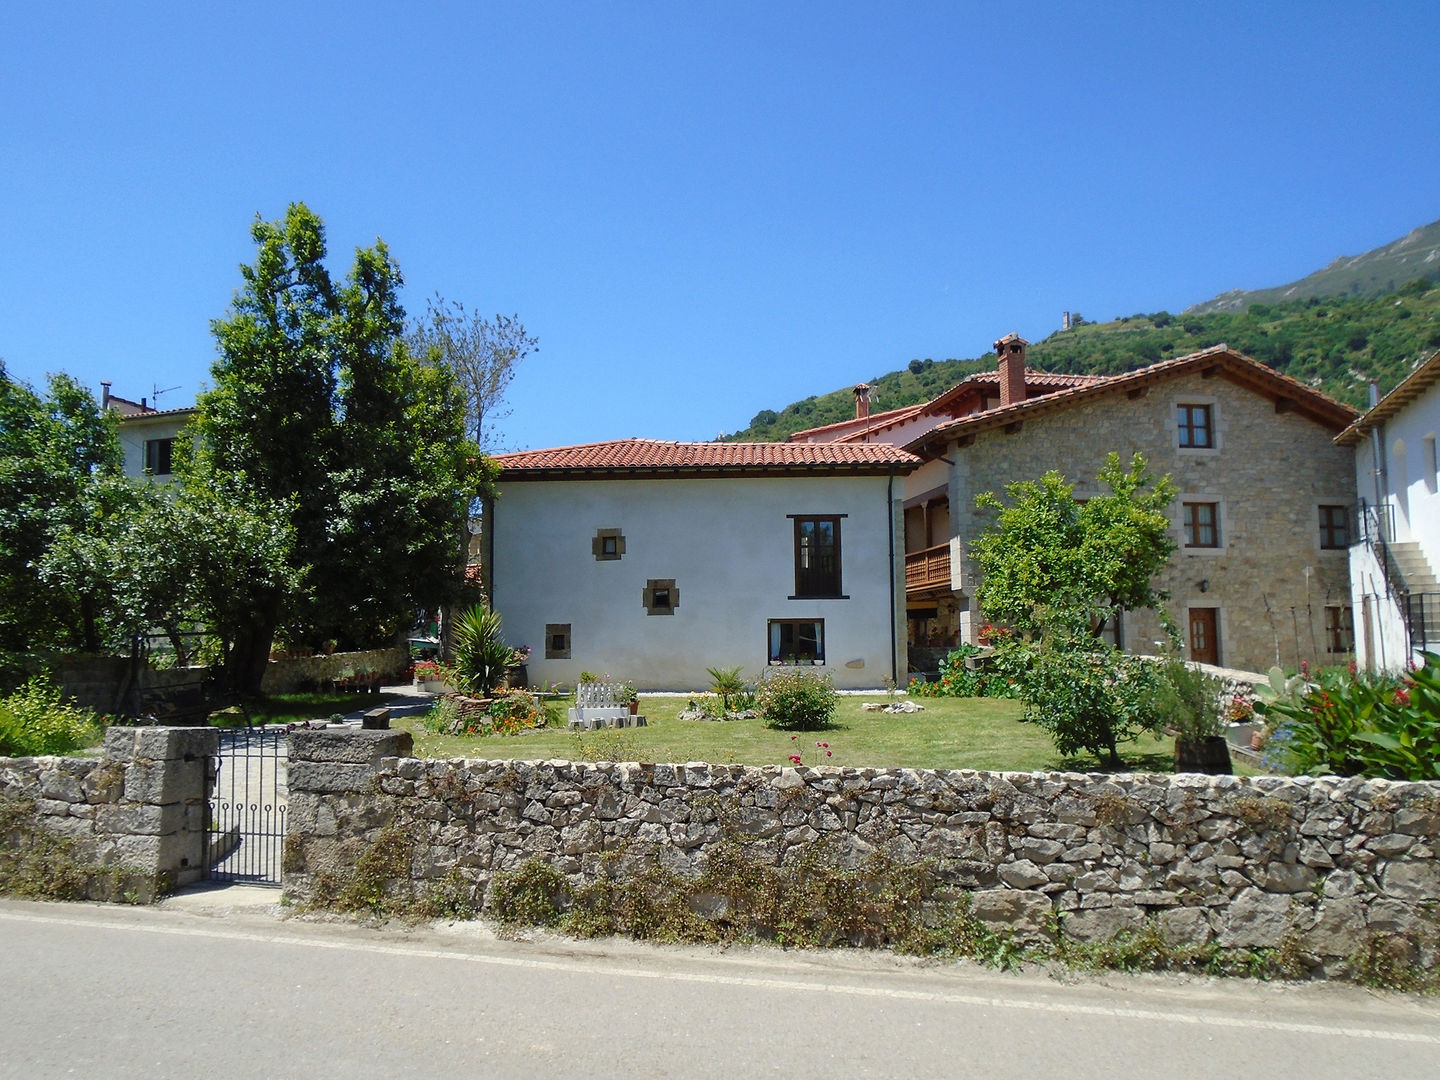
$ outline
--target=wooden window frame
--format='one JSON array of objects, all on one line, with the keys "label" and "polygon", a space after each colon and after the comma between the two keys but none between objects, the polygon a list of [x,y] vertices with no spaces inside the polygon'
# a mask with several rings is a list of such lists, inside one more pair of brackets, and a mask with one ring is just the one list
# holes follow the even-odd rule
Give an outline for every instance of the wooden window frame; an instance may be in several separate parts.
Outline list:
[{"label": "wooden window frame", "polygon": [[1319,504],[1317,510],[1318,515],[1319,545],[1322,550],[1348,550],[1351,542],[1350,507],[1342,504]]},{"label": "wooden window frame", "polygon": [[[843,569],[842,521],[847,514],[815,515],[790,514],[793,524],[794,578],[795,592],[787,599],[850,599],[843,591]],[[832,549],[833,570],[826,576],[824,571],[802,566],[808,554],[806,543],[806,526],[819,523],[829,523],[833,528],[833,545],[828,545]],[[824,591],[817,590],[813,579],[825,575],[829,580],[824,583],[830,587]]]},{"label": "wooden window frame", "polygon": [[1353,607],[1349,605],[1326,605],[1324,609],[1326,649],[1328,655],[1349,654],[1354,652],[1354,622]]},{"label": "wooden window frame", "polygon": [[[1183,501],[1181,511],[1181,523],[1185,549],[1215,550],[1222,547],[1220,502],[1216,501],[1197,501]],[[1201,541],[1202,530],[1207,527],[1206,523],[1201,521],[1201,511],[1207,509],[1211,512],[1208,524],[1211,535],[1210,542]]]},{"label": "wooden window frame", "polygon": [[[1204,402],[1177,402],[1177,447],[1183,450],[1203,450],[1212,451],[1217,449],[1213,404]],[[1196,441],[1197,433],[1203,436],[1204,442]],[[1201,418],[1200,424],[1195,422],[1197,417]]]}]

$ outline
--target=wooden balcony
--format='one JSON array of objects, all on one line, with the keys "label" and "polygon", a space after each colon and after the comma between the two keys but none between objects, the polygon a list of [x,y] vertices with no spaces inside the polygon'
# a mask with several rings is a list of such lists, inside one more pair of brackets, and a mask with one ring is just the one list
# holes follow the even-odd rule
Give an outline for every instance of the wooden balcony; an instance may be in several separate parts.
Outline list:
[{"label": "wooden balcony", "polygon": [[907,552],[905,556],[905,577],[907,594],[936,589],[949,589],[951,584],[951,566],[950,547],[949,542],[913,552]]}]

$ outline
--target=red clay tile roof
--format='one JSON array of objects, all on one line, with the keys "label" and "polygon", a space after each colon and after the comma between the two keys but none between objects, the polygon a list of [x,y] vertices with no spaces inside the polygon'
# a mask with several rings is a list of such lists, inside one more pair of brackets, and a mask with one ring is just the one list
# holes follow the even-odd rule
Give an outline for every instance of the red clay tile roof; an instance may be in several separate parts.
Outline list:
[{"label": "red clay tile roof", "polygon": [[793,433],[789,437],[789,441],[804,441],[811,435],[836,433],[836,438],[852,438],[874,429],[882,428],[921,412],[927,403],[909,405],[871,414],[867,417],[861,418],[853,417],[845,420],[801,430]]},{"label": "red clay tile roof", "polygon": [[1223,344],[1117,376],[1082,376],[1087,382],[1007,406],[964,416],[940,425],[911,442],[906,448],[920,453],[929,443],[942,444],[959,436],[1045,414],[1113,393],[1135,391],[1193,370],[1210,370],[1267,396],[1286,403],[1298,413],[1340,431],[1356,417],[1356,411],[1297,380],[1277,372],[1244,355],[1234,352]]},{"label": "red clay tile roof", "polygon": [[921,463],[917,457],[892,444],[808,443],[687,443],[633,438],[587,444],[502,454],[495,457],[502,470],[501,480],[528,477],[572,475],[582,473],[675,473],[824,472],[907,473]]},{"label": "red clay tile roof", "polygon": [[1355,445],[1376,426],[1393,416],[1402,408],[1440,380],[1440,351],[1437,351],[1413,371],[1372,408],[1357,419],[1333,440],[1339,445]]}]

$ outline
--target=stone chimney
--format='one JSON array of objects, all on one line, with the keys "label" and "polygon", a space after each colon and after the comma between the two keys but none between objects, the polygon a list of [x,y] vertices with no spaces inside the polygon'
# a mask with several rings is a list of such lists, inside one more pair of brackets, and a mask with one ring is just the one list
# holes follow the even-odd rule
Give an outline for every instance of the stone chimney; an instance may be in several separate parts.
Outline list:
[{"label": "stone chimney", "polygon": [[1026,401],[1025,369],[1026,349],[1029,343],[1017,334],[1012,332],[994,343],[999,365],[1000,408]]},{"label": "stone chimney", "polygon": [[869,417],[871,404],[870,397],[872,387],[868,384],[862,383],[855,386],[853,390],[855,398],[856,419],[864,419]]},{"label": "stone chimney", "polygon": [[101,407],[102,411],[108,409],[109,402],[111,395],[111,382],[107,381],[101,381],[102,394]]}]

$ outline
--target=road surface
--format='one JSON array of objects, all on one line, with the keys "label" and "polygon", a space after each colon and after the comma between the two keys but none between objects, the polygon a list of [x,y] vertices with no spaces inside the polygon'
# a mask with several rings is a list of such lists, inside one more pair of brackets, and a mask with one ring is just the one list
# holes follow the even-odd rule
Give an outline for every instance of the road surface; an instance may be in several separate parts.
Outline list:
[{"label": "road surface", "polygon": [[378,928],[284,917],[278,908],[138,908],[0,902],[0,1077],[49,1078],[585,1077],[986,1078],[1273,1078],[1406,1080],[1440,1076],[1440,1002],[1329,985],[1291,986],[1153,977],[1057,980],[1038,972],[1000,974],[965,965],[925,964],[877,953],[657,948],[627,942],[503,941],[479,924]]}]

